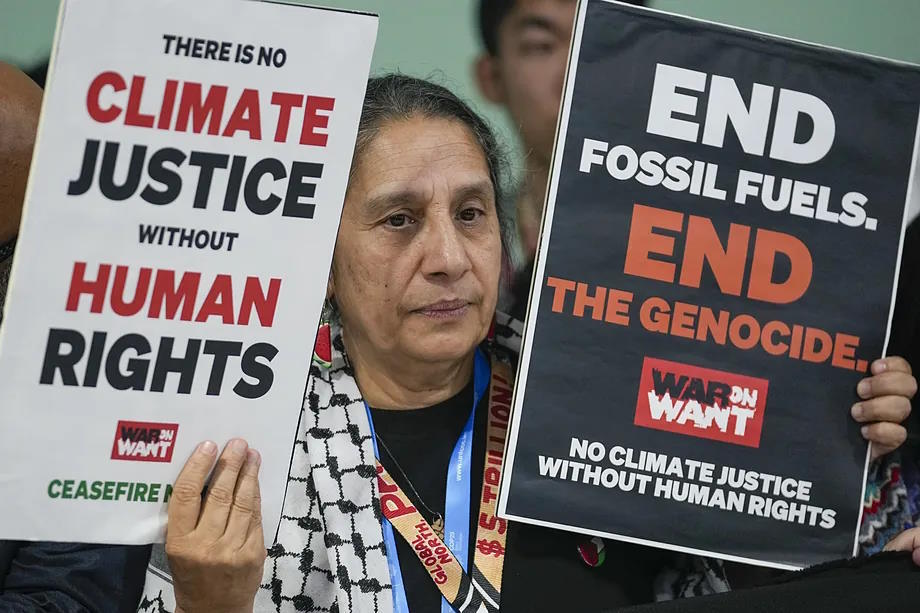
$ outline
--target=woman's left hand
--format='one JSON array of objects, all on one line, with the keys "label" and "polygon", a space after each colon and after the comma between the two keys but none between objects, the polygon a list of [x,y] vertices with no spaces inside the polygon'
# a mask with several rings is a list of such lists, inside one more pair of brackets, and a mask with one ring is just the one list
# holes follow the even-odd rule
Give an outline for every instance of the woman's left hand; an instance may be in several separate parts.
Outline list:
[{"label": "woman's left hand", "polygon": [[856,421],[865,424],[862,428],[862,435],[872,443],[872,460],[897,449],[906,440],[907,434],[906,429],[900,424],[909,416],[911,409],[910,400],[917,391],[917,381],[912,375],[911,367],[907,361],[900,357],[889,357],[876,360],[871,364],[871,376],[860,381],[857,387],[857,393],[862,400],[853,405],[850,413]]},{"label": "woman's left hand", "polygon": [[912,558],[915,564],[920,566],[920,528],[913,528],[903,532],[890,541],[885,547],[885,551],[898,551],[913,552]]}]

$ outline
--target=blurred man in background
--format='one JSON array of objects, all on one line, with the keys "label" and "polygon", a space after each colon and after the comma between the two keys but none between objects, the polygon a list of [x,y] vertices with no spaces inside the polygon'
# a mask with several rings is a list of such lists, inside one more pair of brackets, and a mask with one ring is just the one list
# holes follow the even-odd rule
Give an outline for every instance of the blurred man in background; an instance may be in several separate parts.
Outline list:
[{"label": "blurred man in background", "polygon": [[[127,581],[129,577],[142,576],[149,554],[149,546],[131,547],[0,540],[0,611],[114,611],[134,611],[143,583]],[[27,179],[35,140],[43,91],[26,75],[14,67],[0,62],[0,316],[8,284],[14,246],[19,227]],[[4,391],[0,389],[0,403],[5,403]]]},{"label": "blurred man in background", "polygon": [[[523,174],[516,193],[515,214],[520,244],[520,261],[513,285],[510,314],[520,320],[524,319],[533,270],[533,259],[536,252],[570,44],[576,11],[576,0],[479,0],[479,28],[484,50],[474,64],[475,75],[481,94],[488,100],[505,108],[518,132],[524,154]],[[646,5],[642,0],[626,1],[631,4]]]},{"label": "blurred man in background", "polygon": [[14,67],[0,62],[0,318],[8,282],[13,250],[19,226],[27,178],[38,121],[42,91],[30,78]]}]

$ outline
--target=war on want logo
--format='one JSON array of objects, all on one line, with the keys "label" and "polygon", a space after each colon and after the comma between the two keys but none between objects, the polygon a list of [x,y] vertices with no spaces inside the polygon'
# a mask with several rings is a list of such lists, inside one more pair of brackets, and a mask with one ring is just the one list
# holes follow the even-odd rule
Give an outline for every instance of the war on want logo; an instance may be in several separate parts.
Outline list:
[{"label": "war on want logo", "polygon": [[644,358],[634,423],[639,426],[752,447],[759,447],[769,384],[767,380],[652,358]]},{"label": "war on want logo", "polygon": [[111,455],[111,459],[132,461],[161,462],[167,463],[171,461],[178,428],[178,424],[128,421],[119,421],[117,427]]}]

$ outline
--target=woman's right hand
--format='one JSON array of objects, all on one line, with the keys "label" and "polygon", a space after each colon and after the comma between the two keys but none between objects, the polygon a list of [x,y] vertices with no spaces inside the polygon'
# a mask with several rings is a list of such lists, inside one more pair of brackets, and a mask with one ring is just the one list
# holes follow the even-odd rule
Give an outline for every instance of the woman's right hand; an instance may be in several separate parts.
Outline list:
[{"label": "woman's right hand", "polygon": [[217,462],[207,495],[203,499],[201,494],[218,448],[212,441],[200,443],[183,468],[175,483],[169,505],[166,549],[174,583],[177,612],[191,613],[220,611],[228,613],[251,612],[255,596],[261,582],[266,554],[263,537],[258,476],[260,455],[242,439],[234,439],[228,443]]}]

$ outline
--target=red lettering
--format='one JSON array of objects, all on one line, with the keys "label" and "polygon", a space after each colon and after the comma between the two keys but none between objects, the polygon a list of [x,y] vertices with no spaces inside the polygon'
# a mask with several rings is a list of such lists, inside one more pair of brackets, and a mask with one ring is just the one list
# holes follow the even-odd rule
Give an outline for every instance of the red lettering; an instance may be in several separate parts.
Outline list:
[{"label": "red lettering", "polygon": [[168,130],[172,117],[178,85],[177,81],[169,79],[166,83],[158,121],[157,128],[161,130]]},{"label": "red lettering", "polygon": [[304,118],[300,140],[300,144],[325,147],[329,136],[325,133],[318,133],[316,129],[325,129],[328,127],[329,115],[318,113],[321,111],[332,111],[336,100],[333,98],[318,96],[307,96]]},{"label": "red lettering", "polygon": [[232,290],[232,280],[229,275],[221,274],[216,276],[211,288],[200,309],[195,319],[196,322],[205,322],[209,318],[213,316],[221,317],[223,324],[233,324],[234,320]]},{"label": "red lettering", "polygon": [[80,296],[88,293],[92,298],[90,312],[100,313],[103,307],[111,268],[110,264],[103,264],[99,266],[96,280],[88,281],[84,278],[86,267],[86,262],[75,262],[71,280],[66,308],[67,311],[76,311],[78,307]]},{"label": "red lettering", "polygon": [[181,321],[191,321],[201,275],[195,272],[187,272],[183,274],[178,287],[175,286],[175,272],[171,270],[157,270],[154,282],[148,314],[149,318],[159,318],[161,313],[165,311],[165,318],[174,319],[177,312],[182,306]]},{"label": "red lettering", "polygon": [[492,401],[493,405],[504,405],[502,406],[494,406],[492,411],[490,412],[492,416],[501,421],[507,421],[509,413],[508,408],[512,399],[512,390],[508,387],[494,385],[493,390]]},{"label": "red lettering", "polygon": [[125,115],[125,125],[139,127],[152,128],[155,120],[154,116],[149,114],[144,114],[140,112],[140,102],[144,87],[145,77],[141,76],[133,76],[130,89],[128,103]]},{"label": "red lettering", "polygon": [[481,511],[479,521],[479,526],[484,529],[489,530],[496,530],[500,534],[504,534],[507,528],[507,521],[494,515],[490,515]]},{"label": "red lettering", "polygon": [[186,82],[183,87],[176,118],[175,130],[181,132],[187,131],[190,118],[192,122],[192,132],[201,133],[204,129],[205,123],[208,124],[208,134],[215,135],[219,134],[219,128],[223,113],[228,88],[224,86],[211,86],[208,91],[206,99],[202,100],[202,87],[201,83]]},{"label": "red lettering", "polygon": [[100,74],[93,79],[88,90],[86,103],[88,112],[91,118],[100,123],[108,123],[115,120],[120,114],[123,109],[113,104],[104,109],[100,106],[99,97],[101,92],[104,87],[110,87],[116,92],[123,91],[127,87],[123,78],[117,72],[107,71]]},{"label": "red lettering", "polygon": [[381,493],[380,500],[383,513],[390,520],[409,514],[416,512],[416,508],[410,504],[406,505],[398,495],[389,493],[387,494]]},{"label": "red lettering", "polygon": [[242,93],[226,125],[222,135],[226,137],[231,137],[238,131],[247,131],[251,140],[261,140],[261,119],[258,94],[256,90],[246,88]]},{"label": "red lettering", "polygon": [[125,301],[124,293],[128,270],[128,266],[117,266],[115,273],[111,294],[111,307],[114,313],[121,316],[133,316],[140,312],[144,305],[148,293],[152,272],[151,268],[141,268],[139,274],[133,297],[129,303]]},{"label": "red lettering", "polygon": [[270,279],[267,293],[263,292],[259,277],[247,277],[243,293],[238,320],[238,325],[248,325],[254,308],[262,327],[272,327],[280,289],[281,279],[275,278]]},{"label": "red lettering", "polygon": [[303,103],[304,95],[278,92],[273,92],[271,99],[271,104],[279,107],[279,114],[274,138],[275,142],[286,142],[288,134],[291,110],[295,107],[300,107]]}]

